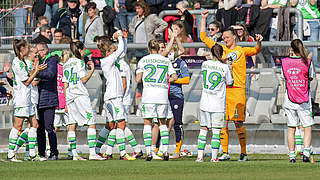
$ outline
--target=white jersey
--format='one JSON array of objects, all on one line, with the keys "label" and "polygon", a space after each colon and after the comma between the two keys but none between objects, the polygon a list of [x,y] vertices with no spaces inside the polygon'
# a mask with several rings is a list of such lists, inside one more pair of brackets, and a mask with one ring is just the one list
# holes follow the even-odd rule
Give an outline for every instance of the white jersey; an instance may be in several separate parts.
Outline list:
[{"label": "white jersey", "polygon": [[175,73],[175,71],[169,59],[159,54],[151,54],[144,57],[139,61],[136,74],[143,73],[143,77],[142,78],[143,84],[142,103],[163,104],[168,104],[168,75],[171,75]]},{"label": "white jersey", "polygon": [[68,83],[68,88],[66,89],[66,93],[65,97],[66,101],[67,104],[71,103],[75,99],[80,96],[89,96],[88,91],[85,84],[82,83],[81,78],[82,78],[86,76],[85,65],[84,61],[73,57],[68,60],[63,66],[63,77],[62,82],[64,83]]},{"label": "white jersey", "polygon": [[24,81],[28,80],[29,76],[27,65],[16,57],[13,60],[12,66],[13,76],[13,102],[14,108],[23,107],[30,107],[31,105],[31,84],[28,86],[24,85]]},{"label": "white jersey", "polygon": [[123,97],[123,88],[122,81],[119,69],[118,68],[115,63],[116,63],[120,55],[123,51],[124,47],[124,43],[121,36],[119,36],[119,42],[118,49],[113,53],[107,57],[104,58],[100,60],[103,73],[104,76],[106,80],[106,90],[104,95],[104,99],[105,101],[111,99],[119,97]]},{"label": "white jersey", "polygon": [[132,93],[132,76],[130,67],[125,61],[122,57],[119,62],[120,64],[120,69],[121,77],[125,77],[126,79],[126,90],[123,97],[123,105],[131,105],[132,103],[133,98]]},{"label": "white jersey", "polygon": [[210,60],[203,62],[203,63],[201,67],[202,77],[202,82],[203,88],[200,103],[200,108],[202,111],[213,112],[225,112],[226,96],[226,85],[230,85],[233,84],[233,78],[230,70],[228,66],[228,65],[222,63],[219,61]]},{"label": "white jersey", "polygon": [[[39,87],[31,85],[31,100],[32,104],[38,104],[39,97],[38,88]],[[27,63],[28,71],[31,72],[32,70],[32,66],[33,62],[31,60],[27,59],[25,59],[26,65]],[[34,80],[37,80],[37,78],[34,78]]]}]

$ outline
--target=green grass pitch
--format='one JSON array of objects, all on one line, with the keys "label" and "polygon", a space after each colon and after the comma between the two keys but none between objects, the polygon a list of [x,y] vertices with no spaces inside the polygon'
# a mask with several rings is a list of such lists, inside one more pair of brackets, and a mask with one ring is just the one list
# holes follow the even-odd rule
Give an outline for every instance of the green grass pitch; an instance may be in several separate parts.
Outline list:
[{"label": "green grass pitch", "polygon": [[[238,162],[239,155],[234,153],[231,157],[231,161],[215,163],[210,163],[210,157],[206,157],[204,163],[195,163],[195,157],[184,157],[183,159],[164,161],[158,160],[154,160],[147,162],[143,159],[138,159],[134,161],[129,161],[119,160],[119,156],[116,155],[113,160],[101,161],[75,161],[65,160],[66,154],[60,155],[61,160],[56,161],[36,162],[24,162],[20,163],[6,162],[0,162],[0,179],[27,179],[25,180],[63,179],[74,180],[72,179],[98,180],[102,179],[105,180],[110,179],[114,180],[121,179],[127,179],[131,180],[140,179],[152,180],[159,179],[181,179],[185,180],[190,179],[214,179],[218,180],[231,179],[276,179],[283,180],[288,179],[292,180],[294,179],[303,180],[320,179],[320,155],[314,155],[313,158],[317,163],[303,163],[300,156],[298,156],[298,161],[294,164],[289,163],[287,155],[254,154],[249,156],[249,162]],[[7,154],[0,154],[0,159],[5,159]],[[88,157],[85,153],[84,157]]]}]

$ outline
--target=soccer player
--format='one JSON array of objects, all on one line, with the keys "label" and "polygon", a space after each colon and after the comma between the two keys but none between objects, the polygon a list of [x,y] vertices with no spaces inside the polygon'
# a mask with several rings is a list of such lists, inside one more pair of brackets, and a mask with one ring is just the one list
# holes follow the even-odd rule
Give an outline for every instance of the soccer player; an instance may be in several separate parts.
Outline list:
[{"label": "soccer player", "polygon": [[[126,124],[128,121],[128,117],[131,105],[133,100],[132,81],[132,76],[130,67],[127,63],[124,58],[126,50],[126,45],[124,51],[120,57],[119,63],[120,67],[120,71],[122,80],[123,88],[123,105],[125,116]],[[142,157],[143,153],[137,145],[136,139],[135,138],[131,130],[126,126],[124,130],[125,136],[126,139],[131,146],[134,150],[132,157],[137,158]]]},{"label": "soccer player", "polygon": [[[34,79],[32,82],[31,91],[31,100],[33,112],[35,112],[35,116],[33,116],[33,121],[35,125],[35,127],[38,127],[38,123],[37,121],[38,117],[37,112],[37,107],[39,95],[38,92],[38,88],[37,86],[39,82],[39,79],[35,78]],[[28,125],[26,129],[20,134],[18,139],[17,141],[17,145],[15,151],[16,153],[23,144],[26,143],[26,151],[24,160],[28,160],[30,159],[29,152],[29,147],[28,136],[31,125],[29,122]],[[39,57],[38,51],[35,45],[31,45],[30,48],[30,50],[28,54],[25,59],[26,65],[27,63],[28,72],[30,72],[32,71],[33,63],[38,63],[39,59],[38,55]],[[42,161],[46,160],[45,158],[41,157],[36,160]],[[32,145],[35,142],[31,142]]]},{"label": "soccer player", "polygon": [[75,132],[77,125],[81,126],[88,125],[87,133],[89,148],[89,160],[106,160],[95,153],[96,129],[95,120],[94,118],[89,96],[88,91],[85,86],[87,82],[91,77],[94,72],[94,64],[91,62],[88,63],[90,67],[90,71],[86,76],[85,66],[85,62],[81,59],[85,54],[85,47],[83,43],[79,41],[70,43],[70,48],[73,54],[72,58],[69,59],[63,66],[63,77],[62,81],[64,84],[64,91],[67,108],[69,115],[69,119],[67,123],[68,127],[68,138],[72,152],[73,156],[73,160],[86,160],[78,155],[76,148],[76,136]]},{"label": "soccer player", "polygon": [[224,63],[222,57],[223,53],[223,49],[221,45],[215,44],[211,49],[213,60],[204,61],[201,67],[203,88],[200,103],[200,132],[198,138],[198,157],[196,162],[203,162],[203,155],[206,144],[208,129],[212,128],[212,138],[211,142],[212,154],[211,162],[217,162],[219,161],[217,157],[220,146],[220,134],[221,128],[225,127],[225,115],[226,93],[226,85],[232,88],[233,82],[233,78],[231,72],[228,65]]},{"label": "soccer player", "polygon": [[311,97],[309,89],[310,82],[315,76],[314,69],[312,63],[311,57],[306,56],[302,41],[298,39],[296,39],[291,42],[291,48],[292,56],[282,59],[282,75],[285,80],[286,93],[284,97],[283,107],[288,119],[287,126],[288,124],[288,137],[289,159],[290,162],[295,163],[296,161],[295,144],[295,135],[296,127],[301,124],[304,129],[304,137],[303,141],[304,145],[303,154],[303,162],[310,162],[310,158],[312,133],[312,126],[314,123],[312,116]]},{"label": "soccer player", "polygon": [[[249,47],[243,47],[237,46],[236,35],[233,29],[228,29],[223,32],[223,40],[227,45],[222,45],[224,52],[223,59],[227,59],[229,64],[232,64],[232,73],[234,80],[234,84],[232,88],[227,87],[226,94],[226,126],[221,131],[221,144],[223,148],[223,155],[218,159],[223,160],[229,160],[230,156],[228,154],[228,140],[229,136],[228,127],[228,121],[234,121],[240,143],[241,148],[240,161],[247,161],[248,159],[246,149],[246,143],[247,139],[246,134],[246,130],[242,123],[245,121],[245,115],[246,97],[245,93],[246,77],[246,57],[255,55],[260,52],[261,47],[262,35],[256,34],[257,45],[253,48]],[[206,35],[206,19],[208,16],[208,10],[204,10],[202,13],[202,17],[200,33],[200,37],[202,41],[206,44],[208,48],[212,48],[216,43]]]},{"label": "soccer player", "polygon": [[[123,38],[122,31],[118,31],[112,35],[114,39],[118,39],[119,42],[117,50],[111,41],[105,41],[98,45],[98,47],[104,57],[101,61],[101,66],[104,76],[106,79],[106,90],[104,96],[105,106],[107,110],[109,115],[106,120],[107,122],[105,127],[100,131],[104,131],[104,133],[99,133],[98,139],[103,140],[99,136],[106,138],[106,133],[107,135],[110,130],[108,146],[106,154],[111,156],[112,152],[112,148],[116,140],[120,150],[120,159],[129,160],[134,160],[137,158],[129,156],[126,152],[125,147],[125,139],[126,119],[122,102],[123,100],[123,87],[121,75],[119,70],[117,66],[118,65],[117,61],[120,56],[124,50],[124,42]],[[127,33],[124,33],[125,37],[127,37]]]},{"label": "soccer player", "polygon": [[142,116],[144,119],[144,125],[143,136],[147,154],[146,159],[147,161],[151,161],[153,152],[151,151],[152,139],[152,119],[156,117],[160,125],[160,135],[164,151],[163,156],[163,160],[168,160],[169,158],[168,150],[169,134],[167,126],[165,121],[167,116],[168,108],[168,82],[172,82],[177,80],[177,76],[175,72],[169,59],[159,54],[159,44],[157,40],[154,39],[149,41],[148,46],[148,50],[151,54],[144,57],[139,61],[136,73],[136,82],[138,83],[143,82],[142,107]]},{"label": "soccer player", "polygon": [[16,56],[13,61],[12,70],[14,75],[13,82],[13,90],[14,94],[13,99],[14,109],[14,125],[10,132],[9,137],[9,146],[7,160],[14,162],[20,162],[15,157],[15,150],[19,132],[22,128],[23,123],[25,118],[28,118],[28,120],[31,124],[28,134],[29,150],[30,159],[33,161],[40,159],[36,155],[35,145],[36,145],[38,123],[36,122],[36,118],[32,118],[36,115],[32,107],[31,96],[31,84],[34,79],[38,73],[42,70],[46,69],[47,65],[41,65],[37,62],[34,66],[31,72],[28,72],[27,63],[26,65],[25,59],[29,52],[29,46],[27,42],[28,41],[15,39],[13,43],[13,48]]}]

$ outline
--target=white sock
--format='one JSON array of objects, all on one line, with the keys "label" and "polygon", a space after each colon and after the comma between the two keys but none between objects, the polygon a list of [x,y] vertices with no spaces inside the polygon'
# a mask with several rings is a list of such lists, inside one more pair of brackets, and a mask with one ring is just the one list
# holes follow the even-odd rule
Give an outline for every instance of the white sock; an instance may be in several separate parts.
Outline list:
[{"label": "white sock", "polygon": [[169,134],[168,129],[166,125],[160,125],[159,127],[160,131],[161,143],[162,141],[163,148],[163,152],[168,152]]},{"label": "white sock", "polygon": [[212,129],[212,139],[211,143],[212,153],[212,159],[217,159],[218,154],[220,146],[220,133],[221,129],[213,128]]},{"label": "white sock", "polygon": [[71,150],[73,156],[75,157],[79,156],[78,155],[76,148],[76,135],[75,131],[68,131],[68,134],[67,134]]},{"label": "white sock", "polygon": [[144,139],[145,149],[146,147],[146,153],[149,154],[151,153],[152,137],[152,129],[151,125],[144,125],[143,135]]},{"label": "white sock", "polygon": [[116,140],[116,129],[112,129],[109,133],[107,147],[106,153],[107,155],[111,155],[112,153],[113,148]]},{"label": "white sock", "polygon": [[17,140],[16,145],[15,152],[18,152],[19,149],[23,144],[28,142],[28,134],[30,129],[28,128],[26,128],[20,135]]},{"label": "white sock", "polygon": [[95,150],[97,154],[100,153],[101,148],[105,143],[109,133],[109,130],[104,127],[100,130],[96,144]]},{"label": "white sock", "polygon": [[138,146],[135,138],[131,130],[127,127],[126,127],[124,131],[125,135],[125,137],[130,145],[134,150],[134,152],[138,153],[140,152],[140,148]]},{"label": "white sock", "polygon": [[37,128],[31,127],[28,134],[29,149],[29,153],[30,157],[32,157],[36,156],[36,151],[35,147],[37,142]]},{"label": "white sock", "polygon": [[126,154],[125,147],[125,138],[124,131],[122,129],[118,128],[117,127],[116,134],[116,138],[117,142],[120,152],[120,156],[124,156]]},{"label": "white sock", "polygon": [[10,132],[9,137],[9,145],[8,154],[8,158],[12,158],[15,154],[14,149],[15,151],[16,145],[16,144],[18,137],[19,131],[13,127]]},{"label": "white sock", "polygon": [[92,155],[96,155],[95,147],[96,137],[96,129],[94,128],[89,128],[87,129],[87,133],[89,148],[89,154]]},{"label": "white sock", "polygon": [[206,139],[208,131],[206,130],[200,129],[199,135],[198,138],[198,157],[199,159],[203,159],[204,150],[206,145]]}]

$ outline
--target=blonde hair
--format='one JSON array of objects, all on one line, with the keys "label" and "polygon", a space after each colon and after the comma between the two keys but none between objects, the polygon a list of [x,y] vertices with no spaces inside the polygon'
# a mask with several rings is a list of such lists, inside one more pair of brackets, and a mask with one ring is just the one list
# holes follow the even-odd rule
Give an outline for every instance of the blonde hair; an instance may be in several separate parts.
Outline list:
[{"label": "blonde hair", "polygon": [[61,60],[62,58],[62,64],[65,64],[72,56],[73,55],[71,51],[69,50],[63,50]]}]

